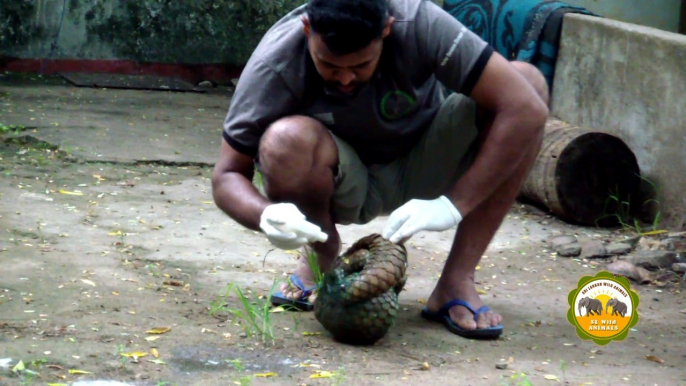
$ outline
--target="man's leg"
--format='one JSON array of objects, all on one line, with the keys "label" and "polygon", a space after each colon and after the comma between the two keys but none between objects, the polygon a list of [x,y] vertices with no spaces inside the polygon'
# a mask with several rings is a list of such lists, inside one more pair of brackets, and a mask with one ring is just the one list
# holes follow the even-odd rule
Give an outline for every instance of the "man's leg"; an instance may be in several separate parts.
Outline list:
[{"label": "man's leg", "polygon": [[[426,305],[430,311],[436,311],[449,301],[458,298],[468,302],[475,310],[484,305],[477,292],[474,281],[475,269],[481,258],[511,207],[538,154],[542,140],[542,136],[536,139],[536,144],[522,160],[514,172],[490,197],[463,219],[458,228],[452,247],[440,278]],[[501,321],[501,316],[491,311],[480,314],[477,322],[474,321],[474,315],[463,306],[454,306],[449,312],[452,320],[464,329],[485,328],[498,325]],[[548,90],[545,79],[535,67],[521,62],[512,63],[534,86],[545,103],[548,104]],[[493,123],[492,118],[477,111],[477,125],[480,131],[480,140],[487,135]]]},{"label": "man's leg", "polygon": [[[293,116],[281,119],[271,125],[262,137],[259,149],[259,160],[264,190],[267,196],[274,202],[287,202],[295,204],[310,222],[317,224],[329,237],[326,243],[315,243],[313,247],[319,258],[319,264],[322,271],[327,270],[341,249],[341,241],[331,216],[331,199],[334,193],[334,176],[333,171],[338,162],[338,151],[335,143],[328,131],[321,123],[308,117]],[[302,256],[294,273],[298,276],[306,287],[313,286],[313,274],[305,260]],[[281,291],[288,298],[297,299],[303,292],[287,283],[282,286]]]}]

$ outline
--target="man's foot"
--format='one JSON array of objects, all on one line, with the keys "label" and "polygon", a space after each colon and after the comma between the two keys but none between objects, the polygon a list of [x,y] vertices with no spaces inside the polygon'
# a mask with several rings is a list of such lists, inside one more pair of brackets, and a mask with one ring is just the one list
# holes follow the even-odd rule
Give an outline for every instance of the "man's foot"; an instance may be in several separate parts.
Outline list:
[{"label": "man's foot", "polygon": [[[305,289],[309,289],[315,286],[314,275],[308,264],[306,257],[301,254],[296,268],[292,274],[299,279]],[[303,295],[303,289],[298,286],[289,279],[288,281],[280,286],[280,290],[284,297],[288,299],[300,299]],[[316,298],[316,289],[315,287],[306,298],[312,305]]]},{"label": "man's foot", "polygon": [[[501,323],[502,319],[501,315],[488,310],[480,298],[472,278],[459,281],[455,281],[448,290],[437,287],[429,298],[423,316],[445,323],[451,331],[464,336],[476,338],[491,338],[496,337],[502,333]],[[444,315],[439,311],[445,311]],[[446,305],[449,309],[445,310]]]}]

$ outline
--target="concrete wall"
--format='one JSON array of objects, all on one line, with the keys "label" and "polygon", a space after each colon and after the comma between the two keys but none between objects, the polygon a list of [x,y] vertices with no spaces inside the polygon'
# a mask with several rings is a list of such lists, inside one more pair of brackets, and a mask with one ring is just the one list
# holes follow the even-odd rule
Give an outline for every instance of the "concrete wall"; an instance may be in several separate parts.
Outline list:
[{"label": "concrete wall", "polygon": [[231,65],[242,65],[266,30],[280,17],[306,0],[237,0],[227,1],[205,0],[182,1],[172,0],[120,0],[100,1],[78,0],[1,0],[0,19],[3,23],[0,29],[0,56],[20,58],[103,60],[130,60],[141,62],[195,64],[220,63]]},{"label": "concrete wall", "polygon": [[563,0],[567,3],[584,7],[595,13],[611,19],[636,24],[652,27],[672,32],[679,32],[680,11],[682,0]]},{"label": "concrete wall", "polygon": [[553,115],[571,123],[609,132],[622,138],[636,154],[643,174],[658,185],[661,215],[667,223],[682,228],[686,219],[686,101],[686,36],[631,24],[579,15],[567,15],[564,22],[553,93],[551,111]]}]

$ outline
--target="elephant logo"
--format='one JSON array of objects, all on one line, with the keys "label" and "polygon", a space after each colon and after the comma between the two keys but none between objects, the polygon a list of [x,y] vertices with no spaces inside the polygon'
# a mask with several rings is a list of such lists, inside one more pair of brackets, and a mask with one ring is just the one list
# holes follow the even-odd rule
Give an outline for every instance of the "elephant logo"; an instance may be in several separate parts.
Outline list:
[{"label": "elephant logo", "polygon": [[579,314],[581,312],[582,307],[586,309],[586,316],[592,316],[594,312],[596,315],[601,315],[603,308],[602,303],[597,299],[592,299],[588,297],[583,297],[579,302]]},{"label": "elephant logo", "polygon": [[612,307],[613,311],[611,315],[618,315],[622,317],[625,317],[628,308],[626,304],[615,298],[611,298],[613,299],[608,300],[606,304],[606,313],[608,313],[609,308]]},{"label": "elephant logo", "polygon": [[614,340],[619,341],[626,339],[631,328],[638,323],[638,314],[637,309],[639,302],[638,294],[630,288],[630,282],[624,277],[615,275],[606,271],[602,271],[593,276],[585,276],[580,279],[577,287],[570,291],[568,298],[569,306],[567,317],[569,323],[575,327],[578,336],[585,340],[591,340],[600,345],[604,345]]}]

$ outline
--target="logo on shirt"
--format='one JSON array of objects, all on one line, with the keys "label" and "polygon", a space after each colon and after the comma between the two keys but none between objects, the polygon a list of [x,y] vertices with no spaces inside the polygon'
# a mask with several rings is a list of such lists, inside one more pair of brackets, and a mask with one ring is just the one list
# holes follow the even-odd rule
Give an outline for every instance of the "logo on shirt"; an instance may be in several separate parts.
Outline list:
[{"label": "logo on shirt", "polygon": [[381,114],[388,119],[398,119],[408,114],[414,109],[415,103],[415,99],[409,94],[399,90],[388,91],[381,101]]}]

